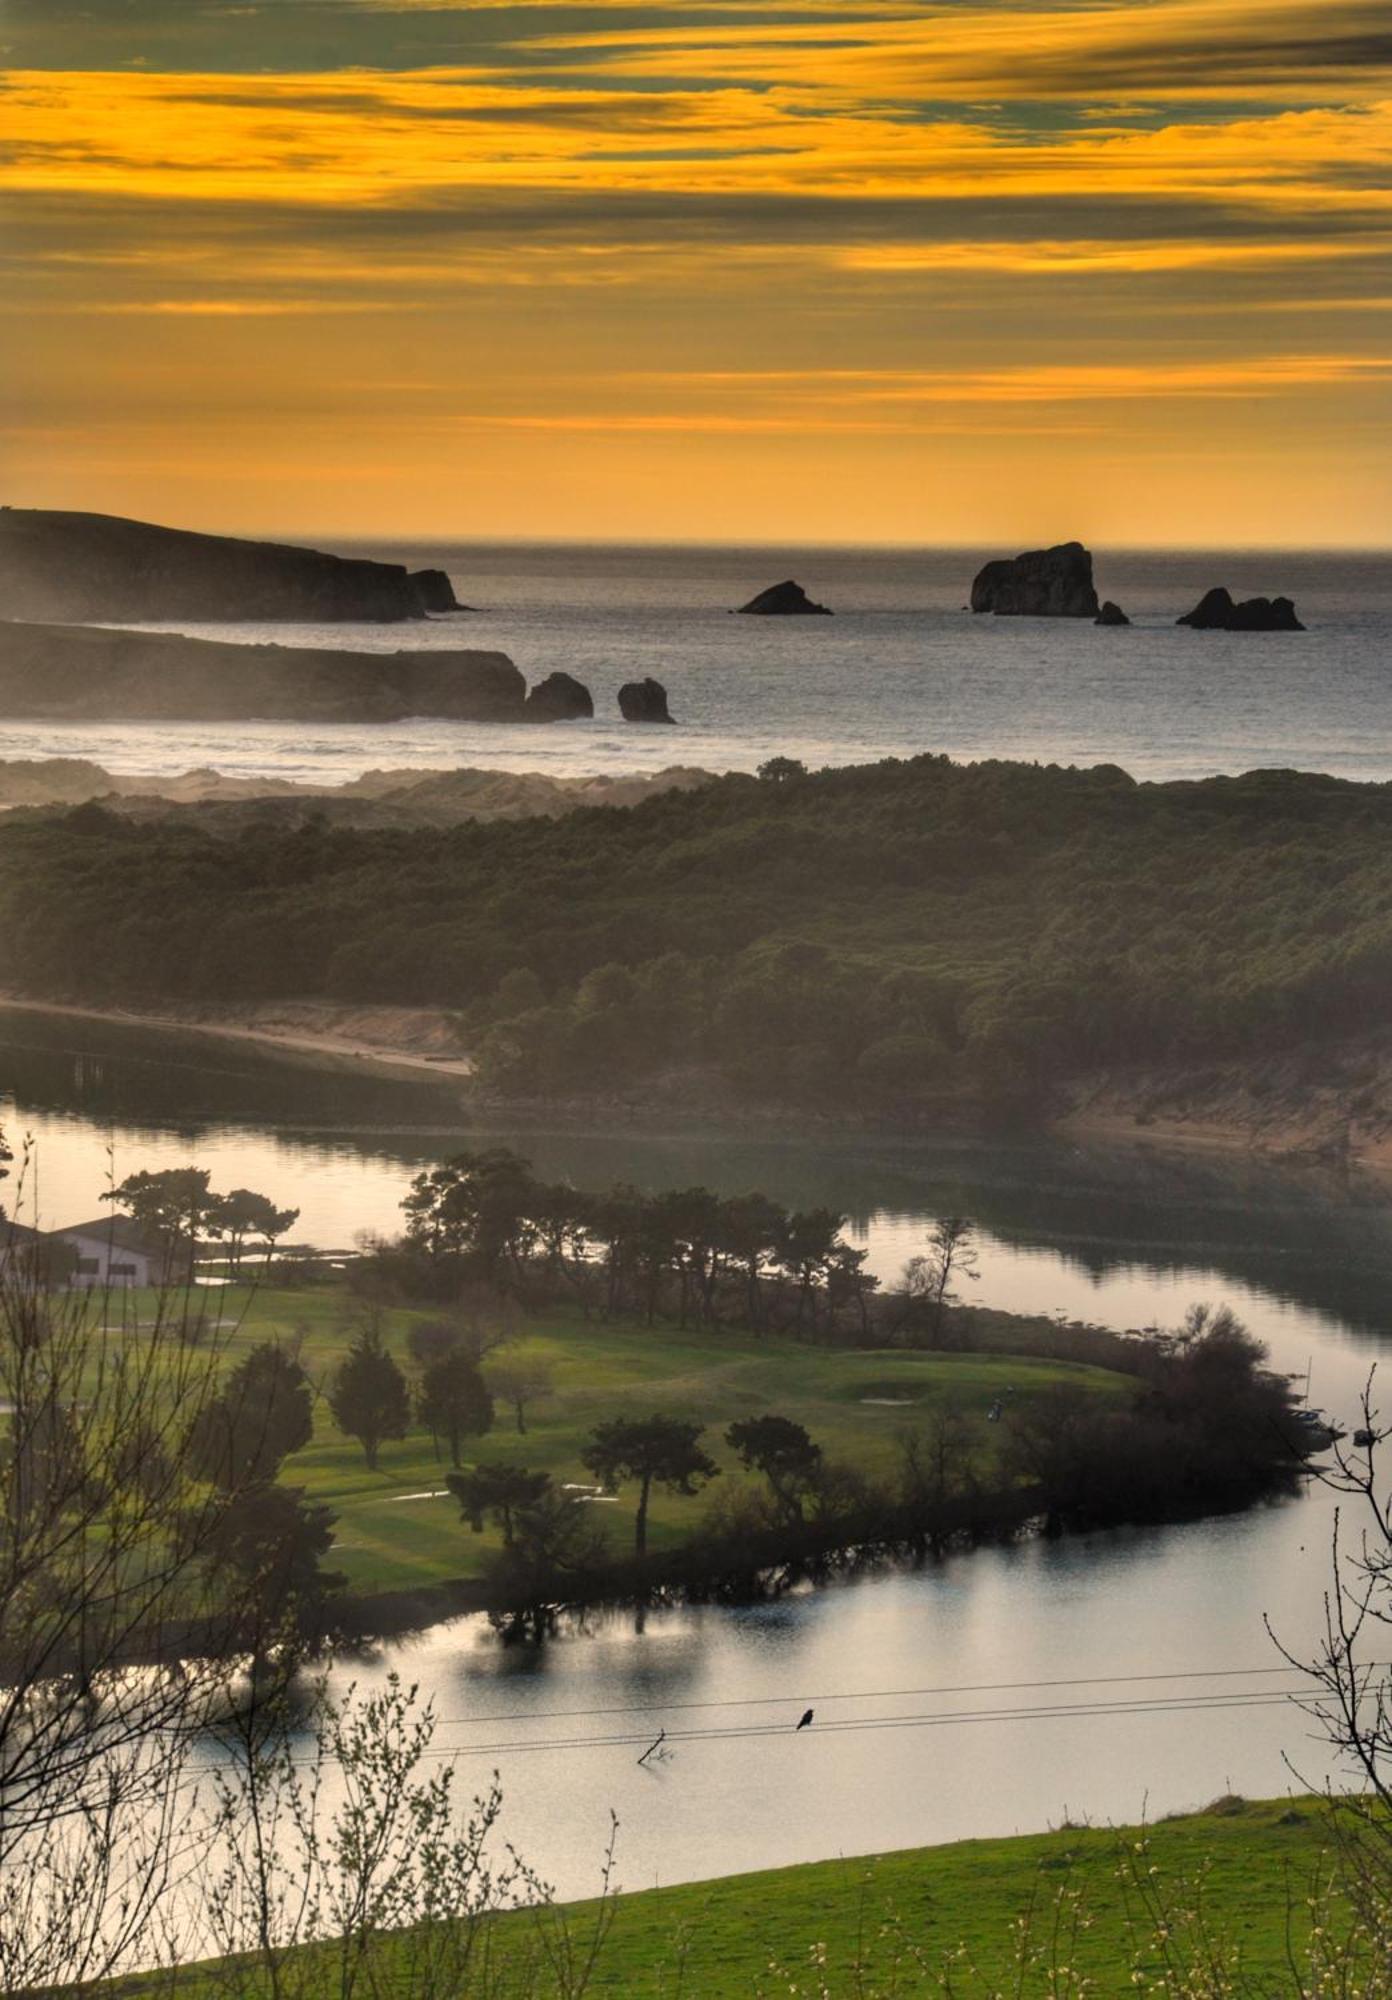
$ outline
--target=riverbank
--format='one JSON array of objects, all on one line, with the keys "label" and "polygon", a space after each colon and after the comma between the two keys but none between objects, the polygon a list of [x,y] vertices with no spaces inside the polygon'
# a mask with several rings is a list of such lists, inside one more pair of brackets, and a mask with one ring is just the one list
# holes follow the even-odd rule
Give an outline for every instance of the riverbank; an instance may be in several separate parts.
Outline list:
[{"label": "riverbank", "polygon": [[[1000,1131],[998,1114],[973,1126],[960,1105],[938,1120],[919,1110],[898,1120],[877,1112],[862,1117],[732,1102],[719,1095],[693,1099],[687,1078],[679,1091],[651,1090],[623,1096],[533,1099],[480,1091],[459,1017],[437,1008],[289,1000],[239,1008],[124,1009],[45,1001],[0,993],[0,1015],[36,1015],[246,1042],[300,1064],[449,1088],[480,1117],[536,1128],[667,1132],[678,1128],[712,1135],[775,1132],[780,1138],[852,1130],[868,1140],[920,1139],[938,1132]],[[1353,1079],[1340,1088],[1309,1082],[1308,1061],[1266,1062],[1251,1072],[1243,1065],[1084,1079],[1058,1092],[1058,1102],[1023,1130],[1066,1139],[1165,1151],[1249,1156],[1296,1164],[1363,1168],[1377,1174],[1392,1173],[1392,1058],[1371,1047],[1355,1052]]]},{"label": "riverbank", "polygon": [[131,1010],[34,1001],[10,994],[0,995],[0,1014],[29,1014],[105,1023],[119,1027],[169,1029],[226,1040],[254,1043],[297,1060],[343,1065],[385,1076],[436,1082],[470,1077],[473,1064],[460,1046],[456,1019],[445,1010],[388,1006],[337,1005],[312,1001],[266,1003],[246,1009]]},{"label": "riverbank", "polygon": [[1270,1052],[1255,1060],[1139,1068],[1130,1072],[1109,1071],[1077,1081],[1068,1091],[1069,1105],[1052,1123],[1056,1134],[1087,1140],[1262,1155],[1273,1158],[1392,1171],[1392,1052],[1381,1038],[1370,1035],[1323,1047],[1316,1044]]},{"label": "riverbank", "polygon": [[[1306,1905],[1312,1886],[1328,1882],[1333,1826],[1324,1802],[1300,1797],[1254,1802],[1226,1796],[1205,1809],[1146,1825],[1106,1829],[1063,1825],[1047,1833],[924,1847],[617,1894],[588,1991],[651,2000],[679,1992],[692,2000],[737,2000],[802,1990],[834,2000],[869,1994],[1050,1992],[1049,1967],[1067,1962],[1075,1976],[1062,1990],[1115,1994],[1136,1990],[1131,1974],[1189,1962],[1211,1969],[1221,1953],[1238,1958],[1246,1992],[1283,1993],[1309,1949],[1312,1923],[1329,1912]],[[591,1901],[544,1912],[520,1911],[490,1920],[490,1958],[504,1994],[551,1995],[559,1986],[531,1984],[543,1934],[561,1925],[576,1939],[592,1938],[602,1907]],[[189,1967],[175,1976],[125,1981],[115,1989],[121,2000],[173,1993],[195,2000],[225,1992],[230,1967]],[[337,1994],[338,1958],[329,1952],[322,1989],[313,1982],[311,1956],[299,1955],[304,2000]],[[620,1828],[616,1872],[619,1884],[644,1864],[628,1850]],[[251,2000],[271,1991],[250,1959],[240,1991]],[[387,1984],[395,1947],[389,1935],[379,1943]],[[812,1738],[798,1748],[817,1758]]]}]

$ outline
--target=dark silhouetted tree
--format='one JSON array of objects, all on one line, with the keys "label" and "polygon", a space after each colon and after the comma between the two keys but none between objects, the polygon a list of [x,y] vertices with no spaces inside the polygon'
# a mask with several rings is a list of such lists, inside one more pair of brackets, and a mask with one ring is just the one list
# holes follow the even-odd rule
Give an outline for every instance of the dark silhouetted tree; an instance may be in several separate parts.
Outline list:
[{"label": "dark silhouetted tree", "polygon": [[377,1470],[381,1443],[406,1437],[410,1416],[410,1395],[406,1379],[394,1358],[386,1352],[380,1331],[370,1326],[356,1336],[345,1359],[336,1370],[329,1391],[329,1406],[338,1428],[361,1442],[369,1469]]},{"label": "dark silhouetted tree", "polygon": [[737,1454],[746,1469],[758,1471],[765,1477],[782,1514],[798,1522],[803,1518],[803,1498],[822,1458],[822,1450],[801,1424],[780,1415],[771,1413],[734,1422],[726,1431],[726,1442]]},{"label": "dark silhouetted tree", "polygon": [[220,1518],[210,1549],[214,1564],[230,1568],[266,1605],[291,1604],[301,1625],[311,1622],[327,1591],[343,1583],[342,1576],[320,1570],[319,1561],[332,1545],[334,1516],[329,1507],[309,1500],[303,1491],[268,1483],[251,1487],[235,1495]]},{"label": "dark silhouetted tree", "polygon": [[187,1440],[191,1466],[198,1476],[227,1491],[273,1479],[284,1458],[308,1444],[312,1435],[312,1397],[309,1381],[297,1360],[274,1341],[259,1345],[231,1371],[216,1397],[198,1413]]},{"label": "dark silhouetted tree", "polygon": [[443,1437],[448,1445],[452,1464],[457,1468],[461,1463],[463,1441],[466,1436],[486,1434],[494,1422],[494,1401],[473,1356],[462,1346],[453,1348],[430,1362],[424,1370],[417,1400],[417,1414],[436,1439]]},{"label": "dark silhouetted tree", "polygon": [[240,1273],[246,1243],[249,1238],[259,1239],[269,1255],[280,1238],[292,1228],[300,1213],[299,1209],[278,1209],[267,1196],[248,1189],[233,1189],[228,1195],[211,1195],[206,1214],[207,1230],[227,1244],[229,1266],[234,1277]]},{"label": "dark silhouetted tree", "polygon": [[931,1346],[942,1346],[952,1307],[961,1302],[956,1286],[960,1280],[976,1281],[979,1277],[975,1227],[968,1218],[950,1215],[937,1222],[930,1236],[927,1251],[911,1259],[904,1269],[904,1288],[910,1306],[910,1324],[919,1328]]},{"label": "dark silhouetted tree", "polygon": [[551,1372],[544,1362],[522,1358],[505,1358],[493,1363],[488,1370],[487,1383],[493,1394],[511,1407],[514,1413],[516,1432],[521,1435],[526,1433],[525,1411],[530,1405],[549,1396],[553,1387]]},{"label": "dark silhouetted tree", "polygon": [[138,1172],[100,1197],[128,1215],[163,1251],[164,1275],[183,1277],[214,1214],[218,1197],[211,1195],[209,1171],[190,1167]]},{"label": "dark silhouetted tree", "polygon": [[635,1480],[640,1488],[635,1527],[635,1551],[640,1560],[646,1555],[649,1500],[654,1485],[689,1496],[706,1482],[718,1475],[719,1468],[699,1444],[704,1426],[660,1414],[644,1419],[617,1418],[598,1426],[582,1455],[582,1461],[607,1488],[614,1489]]},{"label": "dark silhouetted tree", "polygon": [[539,1504],[550,1489],[551,1481],[548,1473],[510,1464],[496,1464],[448,1473],[446,1484],[459,1502],[463,1518],[468,1520],[474,1533],[481,1533],[487,1519],[492,1518],[501,1527],[504,1544],[509,1546],[513,1543],[515,1522],[519,1515]]}]

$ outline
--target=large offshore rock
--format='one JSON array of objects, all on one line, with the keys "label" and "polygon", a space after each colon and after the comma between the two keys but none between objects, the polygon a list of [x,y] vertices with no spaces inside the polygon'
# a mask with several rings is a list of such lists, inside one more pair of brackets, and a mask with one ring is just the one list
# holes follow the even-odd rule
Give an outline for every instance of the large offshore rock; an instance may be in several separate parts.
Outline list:
[{"label": "large offshore rock", "polygon": [[594,713],[593,697],[587,687],[569,674],[558,671],[552,673],[531,689],[526,698],[521,719],[530,722],[562,721],[592,717]]},{"label": "large offshore rock", "polygon": [[767,616],[774,615],[832,615],[829,608],[811,600],[801,586],[793,580],[787,580],[763,590],[737,610],[742,614]]},{"label": "large offshore rock", "polygon": [[1098,618],[1099,604],[1094,584],[1091,553],[1079,542],[1070,542],[1047,549],[1023,553],[1015,558],[990,561],[980,570],[972,584],[971,607],[972,612],[1022,616]]},{"label": "large offshore rock", "polygon": [[0,622],[0,716],[14,719],[44,717],[83,720],[278,719],[312,721],[385,722],[417,716],[486,721],[519,720],[524,716],[525,678],[504,653],[455,650],[366,653],[313,648],[238,645],[171,634]]},{"label": "large offshore rock", "polygon": [[618,691],[618,703],[621,714],[626,721],[641,724],[672,724],[674,720],[669,711],[667,694],[664,686],[651,676],[641,681],[624,684]]},{"label": "large offshore rock", "polygon": [[210,621],[395,622],[424,616],[421,588],[402,565],[342,557],[299,547],[195,533],[105,515],[0,508],[0,618],[64,623]]},{"label": "large offshore rock", "polygon": [[1203,630],[1248,631],[1302,631],[1306,628],[1298,619],[1293,601],[1285,597],[1258,597],[1236,602],[1226,588],[1216,587],[1207,591],[1194,610],[1178,619],[1177,625]]}]

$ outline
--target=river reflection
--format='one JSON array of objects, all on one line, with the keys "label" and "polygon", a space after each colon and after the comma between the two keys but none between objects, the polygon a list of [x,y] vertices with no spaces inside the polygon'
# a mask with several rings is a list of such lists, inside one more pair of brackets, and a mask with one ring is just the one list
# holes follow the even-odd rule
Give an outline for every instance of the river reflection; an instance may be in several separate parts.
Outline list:
[{"label": "river reflection", "polygon": [[[620,1876],[627,1887],[961,1836],[1038,1828],[1065,1815],[1120,1819],[1196,1805],[1227,1789],[1269,1794],[1323,1774],[1323,1756],[1262,1623],[1266,1615],[1294,1647],[1313,1641],[1328,1558],[1330,1505],[1320,1492],[1229,1519],[994,1549],[740,1611],[702,1611],[599,1619],[539,1651],[501,1648],[482,1620],[462,1620],[337,1669],[339,1680],[371,1684],[395,1666],[435,1701],[441,1751],[458,1757],[466,1784],[502,1772],[510,1837],[566,1895],[595,1887],[611,1808],[620,1814]],[[892,1276],[938,1214],[964,1211],[983,1229],[981,1300],[1124,1325],[1173,1324],[1192,1300],[1230,1301],[1290,1371],[1312,1370],[1313,1400],[1346,1417],[1387,1338],[1392,1212],[1377,1180],[1206,1159],[1047,1145],[868,1145],[465,1130],[447,1091],[311,1071],[220,1044],[11,1012],[0,1018],[0,1124],[35,1139],[42,1213],[63,1222],[91,1213],[110,1172],[197,1159],[220,1185],[247,1184],[301,1207],[304,1239],[344,1246],[360,1228],[391,1228],[405,1183],[422,1162],[484,1138],[518,1144],[544,1172],[593,1186],[624,1176],[650,1187],[702,1181],[727,1193],[758,1186],[786,1203],[826,1202],[849,1213],[879,1272]],[[638,1752],[665,1725],[671,1760],[638,1768]],[[791,1726],[810,1703],[818,1722],[796,1737]]]}]

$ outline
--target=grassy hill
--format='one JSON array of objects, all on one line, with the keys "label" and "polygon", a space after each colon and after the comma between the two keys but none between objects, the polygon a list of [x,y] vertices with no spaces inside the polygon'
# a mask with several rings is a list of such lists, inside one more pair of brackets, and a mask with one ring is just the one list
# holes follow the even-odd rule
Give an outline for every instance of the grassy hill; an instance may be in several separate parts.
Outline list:
[{"label": "grassy hill", "polygon": [[[1330,1830],[1325,1810],[1316,1800],[1224,1801],[1147,1828],[1077,1829],[826,1862],[620,1896],[588,1992],[642,2000],[750,2000],[792,1993],[858,2000],[950,1993],[966,2000],[1051,1994],[1113,1996],[1145,1990],[1220,1996],[1298,1994],[1290,1968],[1306,1959],[1313,1916],[1308,1905],[1329,1883]],[[536,1972],[545,1919],[523,1912],[498,1919],[491,1940],[498,1995],[552,1995],[562,1989]],[[129,1982],[124,1996],[175,1993],[196,2000],[227,1992],[228,1967],[213,1975],[193,1968],[172,1983]],[[338,1993],[337,1973],[318,1988],[302,1958],[294,1991],[306,2000]],[[595,1906],[569,1908],[564,1919],[576,1938],[589,1934]],[[238,1992],[251,2000],[267,1991],[250,1967],[232,1974]],[[1204,1981],[1164,1984],[1166,1965],[1203,1967]],[[1317,1917],[1339,1935],[1341,1906],[1326,1897]],[[1050,1965],[1071,1967],[1071,1976],[1051,1985]],[[379,1967],[389,1992],[390,1942]],[[1356,1983],[1329,1992],[1368,1990]]]}]

